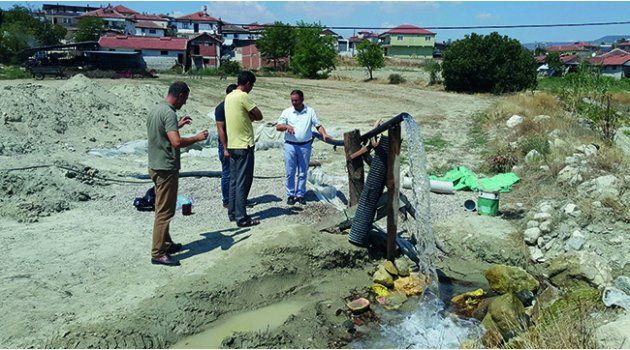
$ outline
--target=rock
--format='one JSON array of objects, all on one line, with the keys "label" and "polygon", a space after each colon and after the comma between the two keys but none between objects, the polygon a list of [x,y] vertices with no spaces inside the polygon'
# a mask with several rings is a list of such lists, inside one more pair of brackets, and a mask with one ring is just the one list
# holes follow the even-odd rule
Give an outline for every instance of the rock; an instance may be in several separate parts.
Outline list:
[{"label": "rock", "polygon": [[534,220],[543,221],[547,220],[551,218],[551,214],[547,213],[536,213],[534,216]]},{"label": "rock", "polygon": [[547,233],[551,232],[551,230],[552,222],[548,220],[543,222],[542,222],[539,227],[541,232],[543,233]]},{"label": "rock", "polygon": [[614,137],[614,141],[617,146],[627,155],[630,155],[630,127],[622,127],[618,128]]},{"label": "rock", "polygon": [[543,310],[547,309],[557,301],[560,297],[560,290],[552,285],[548,285],[536,298],[531,313],[531,317],[535,324],[544,315]]},{"label": "rock", "polygon": [[[567,142],[562,139],[556,137],[551,141],[550,142],[550,147],[554,149],[561,150],[562,150],[566,149],[569,145]],[[552,137],[551,133],[550,136],[551,137]]]},{"label": "rock", "polygon": [[454,297],[451,300],[455,313],[460,316],[467,318],[472,317],[473,312],[477,307],[482,300],[486,293],[481,288],[474,291],[466,293],[461,294]]},{"label": "rock", "polygon": [[539,282],[522,268],[503,265],[493,265],[490,269],[486,270],[484,274],[490,285],[491,289],[501,294],[517,292],[524,289],[532,291],[538,290]]},{"label": "rock", "polygon": [[527,222],[527,228],[535,228],[539,226],[539,222],[534,220],[531,220]]},{"label": "rock", "polygon": [[524,306],[531,306],[534,299],[534,294],[530,291],[525,289],[515,293],[514,294],[521,302]]},{"label": "rock", "polygon": [[596,254],[586,251],[580,251],[576,252],[571,252],[562,254],[551,260],[547,269],[547,273],[551,282],[558,287],[570,287],[578,285],[590,285],[596,287],[603,287],[607,285],[612,281],[611,270],[606,261],[601,257]]},{"label": "rock", "polygon": [[542,260],[544,257],[544,255],[541,249],[535,246],[531,246],[529,247],[528,247],[530,254],[530,259],[534,262],[542,262]]},{"label": "rock", "polygon": [[509,128],[513,128],[520,124],[524,121],[524,117],[518,115],[514,115],[508,119],[506,123],[506,126]]},{"label": "rock", "polygon": [[619,289],[614,287],[606,287],[602,295],[602,300],[605,306],[609,307],[613,306],[617,306],[622,307],[625,311],[630,311],[630,297],[626,293]]},{"label": "rock", "polygon": [[390,294],[390,292],[388,288],[383,285],[376,283],[370,287],[371,291],[378,296],[385,296],[389,294]]},{"label": "rock", "polygon": [[569,251],[570,250],[578,251],[581,250],[585,242],[585,238],[583,234],[578,230],[575,230],[569,239],[569,240],[566,241],[565,246],[565,250]]},{"label": "rock", "polygon": [[398,276],[398,270],[396,266],[390,261],[388,260],[383,263],[384,270],[385,269],[390,275],[394,276]]},{"label": "rock", "polygon": [[626,312],[617,319],[616,320],[601,326],[595,331],[595,336],[599,344],[598,343],[598,348],[619,349],[628,348],[630,342],[630,338],[628,330],[630,329],[630,313]]},{"label": "rock", "polygon": [[551,116],[547,115],[538,115],[533,118],[534,122],[543,122],[548,120],[551,119]]},{"label": "rock", "polygon": [[515,297],[511,292],[500,296],[489,305],[487,314],[481,324],[488,330],[494,330],[499,332],[504,342],[526,331],[529,323],[528,317],[525,312],[525,308],[519,299]]},{"label": "rock", "polygon": [[531,227],[533,228],[526,229],[524,233],[524,240],[527,244],[531,245],[536,244],[538,238],[540,237],[541,231],[540,229],[536,227]]},{"label": "rock", "polygon": [[562,209],[565,214],[570,215],[577,209],[577,207],[576,205],[572,203],[567,203]]},{"label": "rock", "polygon": [[373,278],[373,282],[376,283],[383,285],[391,289],[394,285],[394,281],[392,276],[387,272],[383,266],[380,266],[378,270],[374,273]]},{"label": "rock", "polygon": [[365,311],[369,308],[370,304],[370,303],[367,299],[363,298],[358,298],[358,299],[351,301],[346,304],[349,309],[354,313],[356,314],[361,313]]},{"label": "rock", "polygon": [[541,165],[539,168],[539,169],[544,171],[546,172],[550,171],[550,167],[546,165]]},{"label": "rock", "polygon": [[561,184],[576,185],[582,181],[582,177],[578,169],[569,165],[565,167],[558,173],[556,181]]},{"label": "rock", "polygon": [[543,236],[542,236],[538,238],[536,242],[536,246],[539,246],[537,247],[542,248],[544,246],[545,242],[545,240]]},{"label": "rock", "polygon": [[407,299],[406,293],[397,291],[393,292],[386,296],[378,297],[377,300],[383,307],[389,310],[399,309]]},{"label": "rock", "polygon": [[398,276],[403,277],[409,276],[412,268],[412,263],[407,259],[402,258],[400,259],[396,259],[395,263],[398,271]]},{"label": "rock", "polygon": [[630,295],[630,278],[626,276],[618,276],[614,281],[614,286],[621,290],[627,294]]},{"label": "rock", "polygon": [[428,280],[423,276],[416,273],[412,273],[407,277],[400,277],[394,281],[394,290],[398,291],[403,292],[408,296],[419,295],[423,293]]},{"label": "rock", "polygon": [[543,213],[549,213],[549,214],[553,213],[554,209],[553,206],[547,203],[542,203],[544,204],[540,205],[539,211]]},{"label": "rock", "polygon": [[595,145],[591,144],[587,145],[583,145],[576,147],[576,149],[577,151],[582,153],[587,156],[593,156],[597,154],[598,150],[598,149]]},{"label": "rock", "polygon": [[537,151],[538,150],[533,149],[526,154],[525,159],[524,159],[526,164],[532,164],[537,162],[541,160],[542,158],[541,154]]},{"label": "rock", "polygon": [[488,308],[491,303],[498,297],[496,295],[495,297],[491,297],[483,299],[478,303],[476,308],[472,311],[472,316],[480,321],[484,319],[487,314]]},{"label": "rock", "polygon": [[601,200],[604,198],[616,198],[620,195],[621,180],[613,175],[605,175],[586,182],[578,186],[578,191],[581,195],[589,197],[594,199]]},{"label": "rock", "polygon": [[570,156],[565,158],[565,164],[568,165],[577,165],[579,162],[580,161],[578,157],[574,156]]}]

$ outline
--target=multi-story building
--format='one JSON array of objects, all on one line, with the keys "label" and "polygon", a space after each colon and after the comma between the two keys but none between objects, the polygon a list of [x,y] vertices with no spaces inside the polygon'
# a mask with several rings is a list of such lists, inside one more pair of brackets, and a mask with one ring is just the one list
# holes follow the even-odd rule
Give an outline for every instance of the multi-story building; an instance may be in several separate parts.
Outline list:
[{"label": "multi-story building", "polygon": [[204,7],[204,11],[200,11],[173,19],[171,24],[176,30],[179,36],[191,37],[196,36],[202,33],[212,34],[213,35],[218,33],[219,23],[219,19],[213,17],[208,14],[206,9]]},{"label": "multi-story building", "polygon": [[412,25],[400,25],[383,33],[379,36],[385,55],[389,57],[406,58],[431,58],[433,55],[436,34],[428,30]]},{"label": "multi-story building", "polygon": [[78,23],[78,17],[83,14],[98,9],[97,7],[68,5],[50,4],[44,4],[42,7],[42,11],[45,19],[51,22],[50,23],[62,26],[70,32],[75,31]]}]

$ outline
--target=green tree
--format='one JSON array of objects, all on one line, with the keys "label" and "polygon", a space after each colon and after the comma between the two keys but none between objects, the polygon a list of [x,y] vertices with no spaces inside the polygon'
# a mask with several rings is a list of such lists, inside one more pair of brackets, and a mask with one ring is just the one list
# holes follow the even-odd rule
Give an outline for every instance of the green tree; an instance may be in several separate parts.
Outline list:
[{"label": "green tree", "polygon": [[555,52],[550,52],[545,59],[545,64],[547,64],[552,76],[561,76],[564,70],[564,67],[563,62],[560,58],[560,57],[559,53]]},{"label": "green tree", "polygon": [[385,63],[383,49],[375,43],[366,40],[362,42],[358,45],[358,49],[357,58],[358,62],[368,70],[369,76],[369,80],[373,80],[373,70],[383,67]]},{"label": "green tree", "polygon": [[66,34],[65,29],[54,26],[47,22],[43,22],[34,17],[31,10],[23,6],[15,5],[11,9],[0,12],[0,62],[17,63],[25,59],[25,54],[24,49],[40,45],[52,45],[57,44]]},{"label": "green tree", "polygon": [[316,78],[322,75],[327,75],[331,70],[335,68],[337,57],[337,53],[334,47],[334,37],[326,35],[320,35],[323,27],[317,23],[310,24],[300,21],[295,29],[296,46],[291,61],[291,67],[293,71],[302,76],[308,78]]},{"label": "green tree", "polygon": [[534,55],[537,56],[545,55],[546,53],[545,47],[537,46],[534,51]]},{"label": "green tree", "polygon": [[77,26],[77,30],[75,34],[75,42],[92,41],[98,41],[101,34],[106,28],[105,23],[102,19],[94,17],[87,17],[80,20]]},{"label": "green tree", "polygon": [[[278,63],[279,61],[289,57],[293,54],[295,46],[295,36],[294,29],[288,24],[286,24],[278,21],[272,26],[265,27],[260,37],[256,42],[256,46],[261,53],[262,57],[267,59],[273,61],[274,69],[278,69]],[[288,67],[282,66],[283,70]]]},{"label": "green tree", "polygon": [[502,93],[518,91],[536,86],[536,63],[530,52],[521,46],[519,41],[494,32],[489,35],[481,35],[473,33],[460,40],[454,42],[443,55],[442,72],[445,88],[450,91],[469,92],[492,92],[497,94]]}]

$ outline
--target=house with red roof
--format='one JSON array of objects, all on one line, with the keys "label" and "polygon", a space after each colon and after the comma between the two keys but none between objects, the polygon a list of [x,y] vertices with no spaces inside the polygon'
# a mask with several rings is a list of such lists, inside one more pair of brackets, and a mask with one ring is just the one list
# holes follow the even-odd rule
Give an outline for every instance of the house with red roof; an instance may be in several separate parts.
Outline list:
[{"label": "house with red roof", "polygon": [[141,54],[147,65],[147,69],[165,70],[169,69],[176,65],[181,65],[187,70],[193,68],[218,67],[219,63],[221,39],[206,33],[203,33],[190,39],[182,37],[159,37],[118,35],[102,36],[98,42],[102,51],[125,52],[137,52]]},{"label": "house with red roof", "polygon": [[590,56],[598,50],[598,47],[589,43],[583,42],[576,42],[572,44],[550,46],[545,49],[549,52],[557,52],[561,54],[572,55],[577,55],[581,57],[585,57]]},{"label": "house with red roof", "polygon": [[[119,31],[123,34],[132,35],[136,33],[135,24],[135,20],[131,16],[136,12],[121,5],[115,7],[109,6],[85,13],[78,16],[79,20],[83,18],[92,17],[103,19],[107,28]],[[119,10],[123,10],[122,14]]]},{"label": "house with red roof", "polygon": [[206,6],[203,10],[173,19],[172,23],[176,28],[178,35],[189,37],[197,36],[202,33],[214,34],[218,34],[219,21],[220,20],[208,14]]},{"label": "house with red roof", "polygon": [[610,76],[617,79],[626,78],[630,78],[630,52],[617,48],[607,53],[589,59],[589,62],[594,65],[600,67],[602,75]]},{"label": "house with red roof", "polygon": [[142,20],[137,20],[135,24],[136,31],[134,35],[139,36],[163,37],[166,36],[166,30],[168,29],[152,21]]},{"label": "house with red roof", "polygon": [[617,49],[618,48],[630,52],[630,41],[623,41],[625,42],[618,43],[615,45]]},{"label": "house with red roof", "polygon": [[381,45],[384,50],[385,56],[401,58],[432,58],[435,42],[435,33],[417,26],[408,24],[404,24],[391,29],[379,35]]}]

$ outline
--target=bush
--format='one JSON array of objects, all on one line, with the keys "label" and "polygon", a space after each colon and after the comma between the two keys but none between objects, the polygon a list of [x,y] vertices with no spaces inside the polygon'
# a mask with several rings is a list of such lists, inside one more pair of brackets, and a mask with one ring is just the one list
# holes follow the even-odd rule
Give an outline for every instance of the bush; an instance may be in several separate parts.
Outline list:
[{"label": "bush", "polygon": [[523,90],[536,87],[536,63],[529,51],[521,46],[520,42],[494,32],[486,36],[474,33],[461,40],[455,41],[444,54],[442,66],[442,74],[445,86],[447,90],[462,92],[490,92],[498,94]]},{"label": "bush", "polygon": [[18,67],[13,66],[10,66],[6,67],[0,67],[0,80],[23,79],[25,79],[31,77],[29,73],[26,71]]},{"label": "bush", "polygon": [[548,139],[546,136],[535,136],[525,139],[521,145],[521,154],[526,155],[532,150],[538,151],[543,158],[550,154],[551,151]]},{"label": "bush", "polygon": [[514,149],[509,146],[500,147],[486,158],[486,162],[489,168],[489,170],[495,173],[500,173],[511,172],[513,167],[518,163],[518,158],[516,154]]},{"label": "bush", "polygon": [[424,68],[430,75],[429,85],[435,85],[441,83],[441,75],[442,69],[441,65],[437,61],[431,60],[427,62],[427,63],[424,67]]},{"label": "bush", "polygon": [[392,84],[400,84],[406,82],[406,79],[399,74],[395,73],[389,75],[389,83]]},{"label": "bush", "polygon": [[226,75],[238,75],[242,70],[240,63],[238,61],[226,60],[222,60],[220,64],[219,70]]}]

